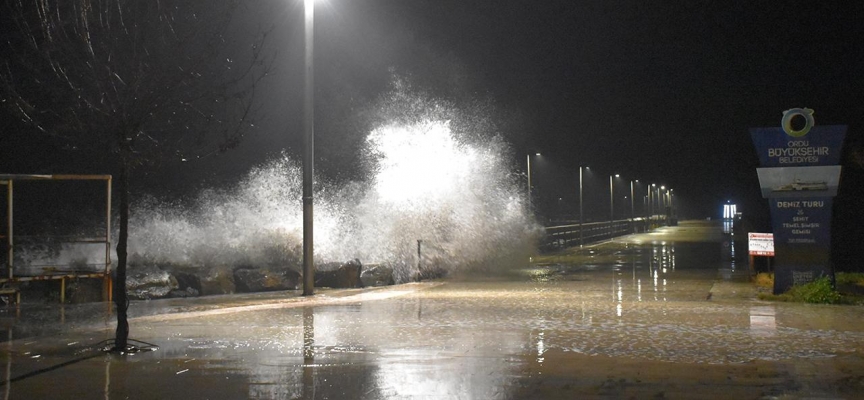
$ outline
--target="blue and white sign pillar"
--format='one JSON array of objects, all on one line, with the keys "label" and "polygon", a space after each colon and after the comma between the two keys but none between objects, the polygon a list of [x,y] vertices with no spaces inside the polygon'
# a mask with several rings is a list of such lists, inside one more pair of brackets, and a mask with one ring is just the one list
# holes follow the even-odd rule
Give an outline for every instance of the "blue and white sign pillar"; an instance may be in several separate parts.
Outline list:
[{"label": "blue and white sign pillar", "polygon": [[[757,169],[763,197],[769,199],[774,236],[775,256],[774,294],[786,293],[793,285],[804,284],[832,273],[830,254],[832,201],[837,192],[841,171],[839,164],[842,147],[847,129],[845,125],[815,126],[812,109],[796,108],[785,111],[779,127],[749,129],[759,157],[761,168]],[[795,118],[803,120],[804,126],[797,130],[791,126]]]}]

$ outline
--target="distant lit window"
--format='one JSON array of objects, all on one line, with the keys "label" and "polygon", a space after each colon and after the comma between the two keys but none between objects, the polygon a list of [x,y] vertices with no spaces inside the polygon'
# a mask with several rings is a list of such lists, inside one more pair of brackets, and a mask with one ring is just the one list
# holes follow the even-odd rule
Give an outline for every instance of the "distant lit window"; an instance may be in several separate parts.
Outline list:
[{"label": "distant lit window", "polygon": [[726,219],[733,219],[737,214],[737,206],[734,204],[724,204],[723,209],[723,218]]}]

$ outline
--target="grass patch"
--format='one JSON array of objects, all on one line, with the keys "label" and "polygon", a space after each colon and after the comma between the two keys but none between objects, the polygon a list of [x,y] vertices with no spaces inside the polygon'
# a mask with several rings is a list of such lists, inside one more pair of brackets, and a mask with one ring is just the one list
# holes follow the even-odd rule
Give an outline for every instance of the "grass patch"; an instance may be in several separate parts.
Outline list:
[{"label": "grass patch", "polygon": [[802,301],[807,303],[824,304],[835,304],[840,302],[841,298],[841,294],[833,288],[829,277],[822,277],[812,282],[802,285],[792,287],[787,294],[797,301]]},{"label": "grass patch", "polygon": [[864,287],[864,273],[836,273],[836,281],[838,286],[842,284],[847,285],[854,285]]},{"label": "grass patch", "polygon": [[[864,274],[858,273],[836,273],[836,289],[832,287],[830,278],[824,277],[804,285],[793,286],[788,292],[778,295],[767,293],[759,293],[758,298],[771,301],[800,302],[818,304],[852,304],[859,305],[864,304]],[[761,273],[756,276],[756,285],[760,287],[773,287],[773,274],[767,273]]]},{"label": "grass patch", "polygon": [[758,273],[754,279],[754,283],[761,288],[773,288],[774,282],[774,273],[761,272],[763,273]]}]

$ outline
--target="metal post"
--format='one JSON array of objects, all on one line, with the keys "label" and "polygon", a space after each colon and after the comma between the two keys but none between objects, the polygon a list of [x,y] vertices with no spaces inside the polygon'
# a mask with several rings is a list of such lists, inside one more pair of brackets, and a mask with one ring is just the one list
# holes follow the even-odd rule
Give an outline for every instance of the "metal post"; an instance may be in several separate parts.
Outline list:
[{"label": "metal post", "polygon": [[670,215],[673,208],[672,199],[672,189],[668,189],[667,192],[668,202],[668,206],[670,210]]},{"label": "metal post", "polygon": [[648,231],[648,219],[647,221],[648,213],[648,204],[649,198],[647,194],[642,197],[643,199],[643,208],[642,213],[645,218],[644,217],[643,224],[643,231],[646,232]]},{"label": "metal post", "polygon": [[[654,190],[655,190],[654,196],[654,200],[656,207],[656,209],[654,213],[656,215],[654,215],[656,218],[661,209],[659,194],[660,188],[655,186]],[[659,222],[658,220],[658,224],[659,226]]]},{"label": "metal post", "polygon": [[421,246],[422,240],[418,239],[417,242],[417,246],[418,266],[418,280],[422,277],[421,268],[421,262],[422,258],[421,253]]},{"label": "metal post", "polygon": [[584,246],[583,245],[583,218],[584,220],[583,213],[583,168],[584,167],[580,166],[579,171],[579,207],[580,215],[579,220],[580,242],[580,247]]},{"label": "metal post", "polygon": [[106,182],[106,226],[105,239],[106,243],[105,262],[105,272],[106,274],[110,273],[111,257],[110,259],[111,237],[111,212],[112,190],[112,178],[109,176]]},{"label": "metal post", "polygon": [[314,294],[314,274],[313,217],[314,142],[314,80],[313,57],[314,31],[313,27],[314,17],[314,0],[304,0],[305,20],[305,76],[304,99],[304,120],[305,140],[303,164],[303,296],[309,296]]},{"label": "metal post", "polygon": [[672,212],[671,195],[671,189],[667,189],[666,196],[667,200],[666,209],[667,207],[666,213],[667,225],[671,223]]},{"label": "metal post", "polygon": [[13,238],[13,180],[9,178],[7,186],[7,256],[8,276],[9,280],[13,278],[14,243]]},{"label": "metal post", "polygon": [[663,221],[666,221],[666,215],[667,199],[667,195],[664,188],[663,190],[661,187],[662,192],[660,193],[661,205],[662,205],[661,212],[662,217]]},{"label": "metal post", "polygon": [[531,172],[530,157],[530,153],[526,155],[527,169],[528,199],[527,198],[528,214],[530,215],[533,210],[532,204],[531,183]]},{"label": "metal post", "polygon": [[676,216],[674,203],[673,199],[674,195],[673,189],[669,189],[669,202],[670,212],[670,216]]},{"label": "metal post", "polygon": [[668,217],[669,215],[669,188],[668,190],[667,188],[665,193],[663,193],[663,214]]},{"label": "metal post", "polygon": [[609,227],[610,237],[614,234],[612,232],[613,228],[614,214],[613,189],[613,177],[611,174],[609,178],[610,186],[610,223]]},{"label": "metal post", "polygon": [[103,286],[104,290],[103,292],[106,303],[107,301],[109,312],[111,307],[111,302],[113,298],[113,281],[110,275],[106,275],[103,280]]},{"label": "metal post", "polygon": [[632,179],[630,183],[631,193],[631,229],[635,231],[635,209],[634,182]]},{"label": "metal post", "polygon": [[105,239],[106,243],[105,256],[105,277],[103,280],[103,298],[110,306],[112,299],[112,280],[110,279],[111,261],[110,253],[111,249],[111,215],[112,193],[112,178],[110,175],[106,181],[107,190],[106,199],[106,228]]},{"label": "metal post", "polygon": [[654,211],[654,204],[652,184],[651,184],[647,186],[648,196],[648,210],[649,208],[648,223],[650,229],[653,221]]}]

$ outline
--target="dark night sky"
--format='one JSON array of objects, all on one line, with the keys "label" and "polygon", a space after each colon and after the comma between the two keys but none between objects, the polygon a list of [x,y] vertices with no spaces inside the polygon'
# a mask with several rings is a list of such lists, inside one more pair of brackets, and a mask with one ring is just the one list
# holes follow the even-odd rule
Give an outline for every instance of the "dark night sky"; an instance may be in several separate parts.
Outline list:
[{"label": "dark night sky", "polygon": [[[320,0],[316,13],[316,123],[318,170],[336,180],[345,174],[345,158],[365,132],[351,131],[352,116],[386,89],[391,70],[410,77],[420,87],[458,104],[477,99],[494,103],[496,124],[513,147],[513,169],[524,171],[525,153],[543,152],[535,166],[537,191],[547,199],[561,197],[565,203],[575,204],[578,164],[590,165],[595,171],[594,186],[608,188],[608,173],[621,173],[623,178],[662,183],[674,188],[687,217],[717,216],[720,204],[728,198],[739,203],[744,213],[767,214],[767,201],[760,198],[755,169],[758,163],[747,128],[779,125],[782,111],[795,107],[815,108],[816,124],[849,124],[846,150],[862,147],[864,40],[862,2],[575,1],[397,0]],[[279,50],[269,90],[261,93],[260,128],[237,149],[216,160],[181,166],[166,162],[162,172],[153,172],[153,179],[179,177],[174,186],[197,187],[233,180],[238,174],[285,149],[299,160],[302,128],[302,2],[290,0],[278,2],[249,2],[237,26],[275,25],[269,46]],[[861,186],[861,167],[847,162],[841,194],[853,201],[848,193]],[[11,161],[19,173],[28,163]],[[623,182],[615,190],[629,190]]]},{"label": "dark night sky", "polygon": [[[792,2],[490,1],[430,0],[426,1],[330,1],[319,8],[317,46],[324,49],[316,62],[358,69],[363,64],[390,65],[419,76],[420,81],[434,87],[442,82],[459,87],[438,87],[443,95],[489,97],[502,111],[501,128],[515,147],[514,163],[524,168],[524,154],[539,151],[545,156],[534,164],[538,191],[548,198],[561,197],[575,205],[577,165],[590,164],[603,181],[594,185],[608,188],[608,173],[621,173],[623,178],[663,183],[674,188],[693,216],[716,216],[721,203],[728,198],[739,203],[745,213],[767,214],[767,201],[760,198],[755,170],[758,163],[747,128],[779,125],[783,110],[795,107],[815,108],[817,124],[849,124],[847,150],[862,146],[860,131],[864,106],[861,101],[864,29],[857,16],[864,15],[864,5],[851,2]],[[848,166],[846,178],[861,176],[860,167]],[[618,191],[628,191],[627,182],[615,185]],[[857,180],[843,182],[857,187]]]}]

